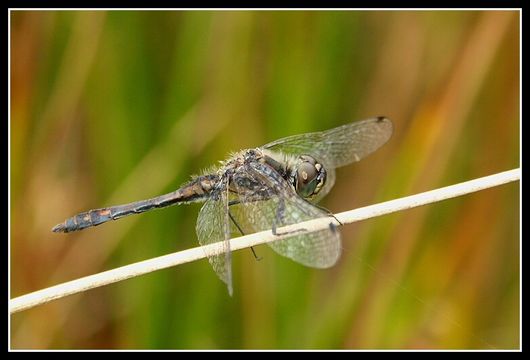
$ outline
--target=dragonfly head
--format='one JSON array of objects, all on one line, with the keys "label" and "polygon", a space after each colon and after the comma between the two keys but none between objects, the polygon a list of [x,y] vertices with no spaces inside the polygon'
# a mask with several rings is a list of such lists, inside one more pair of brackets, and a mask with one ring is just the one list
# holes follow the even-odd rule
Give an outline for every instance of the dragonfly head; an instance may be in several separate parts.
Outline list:
[{"label": "dragonfly head", "polygon": [[299,158],[292,176],[292,182],[297,193],[304,198],[310,198],[316,195],[322,188],[326,181],[326,171],[323,165],[317,162],[312,156],[306,155],[301,155]]}]

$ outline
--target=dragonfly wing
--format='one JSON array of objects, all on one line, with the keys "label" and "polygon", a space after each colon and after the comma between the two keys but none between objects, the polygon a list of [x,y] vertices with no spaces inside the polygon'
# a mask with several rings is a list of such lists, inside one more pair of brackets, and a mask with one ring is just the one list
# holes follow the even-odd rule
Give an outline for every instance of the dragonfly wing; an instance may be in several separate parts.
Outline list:
[{"label": "dragonfly wing", "polygon": [[[278,174],[272,178],[267,165],[261,164],[254,164],[257,166],[247,166],[233,176],[239,198],[236,214],[236,222],[240,222],[254,231],[268,230],[316,218],[329,217],[329,214],[298,196],[289,184]],[[325,268],[333,266],[338,260],[341,250],[340,234],[336,228],[330,225],[327,229],[305,234],[298,235],[294,234],[288,238],[268,243],[271,248],[281,255],[307,266],[317,268]],[[249,191],[245,184],[253,183],[253,189],[258,191]],[[262,199],[255,195],[261,191]]]},{"label": "dragonfly wing", "polygon": [[330,130],[291,136],[264,145],[263,148],[286,153],[298,155],[308,154],[313,156],[318,160],[322,162],[328,171],[332,168],[340,167],[360,160],[376,150],[387,142],[391,136],[393,131],[393,127],[392,123],[389,119],[382,117],[378,117],[350,123]]},{"label": "dragonfly wing", "polygon": [[228,196],[226,184],[221,184],[218,198],[213,197],[207,200],[200,210],[197,221],[196,230],[198,240],[201,246],[204,246],[205,253],[212,267],[222,281],[226,283],[230,296],[233,292],[231,263],[230,238],[230,225],[228,211]]}]

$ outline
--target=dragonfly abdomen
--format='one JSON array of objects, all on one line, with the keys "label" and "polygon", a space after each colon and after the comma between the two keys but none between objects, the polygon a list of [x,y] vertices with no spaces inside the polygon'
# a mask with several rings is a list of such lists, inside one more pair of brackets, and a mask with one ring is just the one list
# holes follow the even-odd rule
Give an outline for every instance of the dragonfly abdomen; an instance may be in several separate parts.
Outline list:
[{"label": "dragonfly abdomen", "polygon": [[68,219],[63,223],[57,225],[51,230],[54,232],[69,232],[81,230],[88,227],[95,226],[113,219],[111,218],[111,210],[108,208],[104,208],[102,209],[96,209],[86,212],[78,214]]},{"label": "dragonfly abdomen", "polygon": [[66,233],[81,230],[89,227],[96,226],[111,220],[116,220],[129,215],[142,213],[153,209],[162,208],[181,203],[186,203],[205,200],[217,182],[219,177],[216,175],[204,175],[194,179],[177,190],[170,193],[153,198],[123,205],[119,205],[105,208],[96,209],[77,214],[52,228],[52,232],[62,232]]}]

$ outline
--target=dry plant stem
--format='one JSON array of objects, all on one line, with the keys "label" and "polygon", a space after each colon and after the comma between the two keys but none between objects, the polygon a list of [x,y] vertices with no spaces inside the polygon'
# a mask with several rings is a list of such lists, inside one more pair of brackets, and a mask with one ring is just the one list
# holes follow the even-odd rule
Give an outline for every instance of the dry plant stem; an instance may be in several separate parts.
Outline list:
[{"label": "dry plant stem", "polygon": [[[158,270],[201,259],[205,257],[205,247],[194,248],[147,260],[71,281],[34,292],[10,300],[10,313],[18,312],[70,295]],[[395,212],[433,203],[515,181],[520,180],[520,169],[511,170],[422,193],[365,207],[336,214],[335,218],[343,224],[347,224]],[[282,239],[288,236],[276,236],[269,230],[232,239],[230,245],[231,250],[237,250]],[[299,235],[301,228],[304,232],[312,232],[324,229],[330,226],[330,221],[340,226],[333,217],[316,219],[278,229],[279,233],[292,232],[296,230]],[[213,244],[207,247],[218,247]]]}]

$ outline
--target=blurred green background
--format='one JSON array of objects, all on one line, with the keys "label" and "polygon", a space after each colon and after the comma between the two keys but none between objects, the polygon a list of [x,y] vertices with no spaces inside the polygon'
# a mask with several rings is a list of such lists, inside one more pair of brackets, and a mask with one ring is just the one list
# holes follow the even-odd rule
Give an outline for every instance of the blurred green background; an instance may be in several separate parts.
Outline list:
[{"label": "blurred green background", "polygon": [[[339,212],[519,167],[519,13],[514,11],[93,11],[14,11],[10,13],[11,28],[10,209],[10,285],[11,297],[105,270],[196,246],[195,223],[200,204],[181,206],[134,216],[78,233],[64,235],[49,232],[53,225],[81,211],[143,199],[172,191],[196,173],[226,157],[229,152],[260,145],[288,135],[331,128],[355,120],[384,114],[393,120],[396,132],[389,143],[365,160],[339,170],[335,187],[321,205]],[[264,259],[257,263],[249,250],[234,253],[234,295],[232,299],[205,259],[76,295],[10,316],[12,349],[417,349],[511,349],[519,347],[519,225],[519,182],[450,200],[343,227],[343,256],[332,270],[309,269],[276,255],[265,245],[255,249]]]}]

